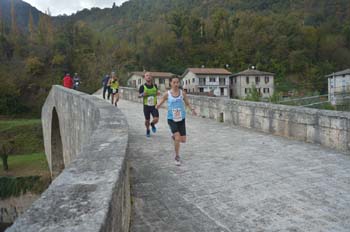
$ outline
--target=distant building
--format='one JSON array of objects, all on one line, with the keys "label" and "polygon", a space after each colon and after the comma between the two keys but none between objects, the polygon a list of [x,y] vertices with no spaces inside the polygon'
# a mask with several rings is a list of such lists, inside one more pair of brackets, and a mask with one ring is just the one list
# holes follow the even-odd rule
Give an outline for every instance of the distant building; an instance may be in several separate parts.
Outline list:
[{"label": "distant building", "polygon": [[[169,89],[169,81],[171,77],[176,76],[175,74],[167,72],[150,72],[150,73],[153,78],[153,83],[155,83],[161,91],[163,91],[167,89]],[[128,86],[139,89],[138,88],[145,83],[144,76],[144,74],[147,72],[131,72],[128,79]]]},{"label": "distant building", "polygon": [[183,89],[187,91],[189,94],[193,93],[198,94],[211,93],[215,96],[224,97],[229,97],[229,77],[232,73],[225,69],[221,68],[187,68],[181,77],[182,81]]},{"label": "distant building", "polygon": [[328,93],[329,101],[334,105],[338,103],[336,102],[342,101],[345,96],[345,95],[350,93],[350,69],[346,69],[346,70],[341,71],[327,75],[326,74],[326,78],[328,78]]},{"label": "distant building", "polygon": [[266,98],[272,96],[274,92],[274,73],[265,72],[253,69],[248,69],[241,72],[234,74],[230,76],[230,98],[244,98],[250,93],[253,86],[255,87],[260,94],[261,97]]}]

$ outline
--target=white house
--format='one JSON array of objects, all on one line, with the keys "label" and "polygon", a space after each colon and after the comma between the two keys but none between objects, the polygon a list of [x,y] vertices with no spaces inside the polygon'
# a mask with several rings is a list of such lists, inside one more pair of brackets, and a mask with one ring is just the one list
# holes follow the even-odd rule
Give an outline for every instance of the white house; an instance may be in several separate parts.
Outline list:
[{"label": "white house", "polygon": [[328,81],[328,96],[329,100],[333,105],[337,104],[337,101],[342,101],[344,96],[349,93],[350,93],[350,69],[346,69],[346,70],[341,71],[327,75]]},{"label": "white house", "polygon": [[[154,83],[158,86],[159,90],[163,91],[170,88],[169,85],[169,81],[171,77],[176,76],[175,74],[167,72],[150,72],[150,73],[153,78],[153,83]],[[129,74],[128,82],[128,86],[133,87],[138,89],[139,87],[145,83],[144,76],[144,74],[147,72],[133,72]]]},{"label": "white house", "polygon": [[196,94],[201,93],[212,93],[214,96],[225,97],[229,98],[229,77],[232,73],[225,69],[221,68],[187,68],[181,77],[182,81],[183,89],[187,91],[190,95],[192,93]]},{"label": "white house", "polygon": [[245,98],[251,91],[254,86],[260,94],[261,97],[266,98],[272,96],[274,92],[274,73],[265,72],[253,69],[248,69],[230,76],[230,94],[231,98]]}]

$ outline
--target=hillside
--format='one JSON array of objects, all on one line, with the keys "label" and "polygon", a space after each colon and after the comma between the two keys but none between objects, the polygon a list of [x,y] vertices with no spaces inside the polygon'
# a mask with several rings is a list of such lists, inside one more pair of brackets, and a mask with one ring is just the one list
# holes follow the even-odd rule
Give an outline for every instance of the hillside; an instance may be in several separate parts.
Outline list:
[{"label": "hillside", "polygon": [[[324,75],[350,67],[350,2],[346,0],[295,0],[291,1],[281,0],[131,0],[118,7],[113,8],[84,10],[70,16],[50,17],[39,12],[20,0],[14,0],[15,14],[19,14],[16,24],[25,29],[18,32],[11,27],[11,7],[10,0],[1,0],[0,4],[2,15],[1,20],[5,23],[7,30],[0,35],[0,81],[4,83],[0,86],[0,114],[16,114],[20,112],[40,112],[40,107],[52,84],[60,84],[64,72],[78,72],[82,79],[82,91],[92,92],[100,86],[101,76],[115,69],[125,84],[128,72],[139,70],[167,71],[180,74],[188,67],[224,67],[227,63],[231,72],[238,72],[253,64],[261,70],[275,73],[277,91],[297,90],[304,92],[326,92],[327,81]],[[37,24],[30,26],[29,14],[30,10]]]},{"label": "hillside", "polygon": [[11,21],[11,1],[13,2],[15,19],[18,27],[21,31],[28,31],[29,17],[30,12],[32,15],[34,24],[37,25],[39,21],[39,16],[43,14],[43,13],[38,10],[34,7],[33,7],[29,4],[21,0],[1,0],[0,3],[0,21],[2,21],[8,30],[10,29]]}]

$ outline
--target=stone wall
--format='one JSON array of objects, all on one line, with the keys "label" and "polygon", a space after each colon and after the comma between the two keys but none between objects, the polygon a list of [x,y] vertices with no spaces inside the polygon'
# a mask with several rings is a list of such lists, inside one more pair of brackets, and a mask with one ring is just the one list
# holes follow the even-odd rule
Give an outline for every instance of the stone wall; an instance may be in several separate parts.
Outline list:
[{"label": "stone wall", "polygon": [[[350,113],[336,111],[320,110],[302,107],[287,106],[267,103],[243,101],[232,99],[227,99],[189,95],[190,101],[195,108],[199,116],[209,118],[228,123],[272,134],[291,138],[313,143],[317,143],[330,148],[349,153],[350,125]],[[134,101],[140,101],[137,97],[137,90],[130,88],[122,88],[122,98]]]},{"label": "stone wall", "polygon": [[100,231],[128,231],[130,218],[130,190],[127,161],[126,159],[128,139],[128,124],[123,114],[116,108],[96,97],[54,85],[43,107],[42,116],[45,145],[45,150],[52,175],[56,177],[50,186],[32,206],[21,216],[15,222],[8,232],[19,231],[35,232],[39,231],[52,232],[68,231],[72,232],[79,231],[93,232]]},{"label": "stone wall", "polygon": [[17,197],[12,197],[5,199],[1,200],[0,211],[0,224],[2,223],[6,223],[10,224],[14,222],[16,218],[18,218],[19,215],[23,214],[24,211],[30,207],[33,202],[39,198],[40,197],[36,194],[32,194],[34,193],[27,192],[27,193],[21,195]]}]

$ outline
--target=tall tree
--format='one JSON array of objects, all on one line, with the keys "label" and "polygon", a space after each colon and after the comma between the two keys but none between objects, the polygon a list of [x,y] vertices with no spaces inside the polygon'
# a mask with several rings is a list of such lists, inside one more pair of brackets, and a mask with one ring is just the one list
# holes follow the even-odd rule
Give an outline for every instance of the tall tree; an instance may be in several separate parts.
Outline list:
[{"label": "tall tree", "polygon": [[29,35],[30,41],[33,42],[34,38],[35,31],[35,27],[33,17],[31,10],[29,12],[29,24],[28,22]]},{"label": "tall tree", "polygon": [[14,0],[11,0],[11,33],[13,37],[17,38],[18,36],[19,31],[18,30],[16,19],[15,5]]}]

